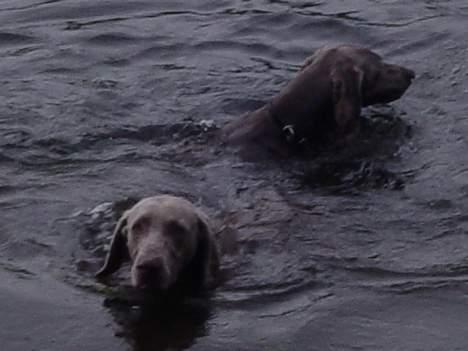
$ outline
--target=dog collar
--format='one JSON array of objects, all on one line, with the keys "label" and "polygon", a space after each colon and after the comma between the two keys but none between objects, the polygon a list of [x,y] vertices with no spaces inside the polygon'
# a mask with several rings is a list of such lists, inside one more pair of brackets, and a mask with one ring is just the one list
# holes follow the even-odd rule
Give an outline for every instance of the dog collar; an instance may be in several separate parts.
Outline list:
[{"label": "dog collar", "polygon": [[279,128],[281,131],[281,133],[288,144],[297,145],[301,145],[307,142],[307,138],[301,135],[297,131],[296,125],[292,124],[284,124],[281,120],[273,111],[272,107],[272,103],[270,101],[268,109],[271,117],[274,122]]}]

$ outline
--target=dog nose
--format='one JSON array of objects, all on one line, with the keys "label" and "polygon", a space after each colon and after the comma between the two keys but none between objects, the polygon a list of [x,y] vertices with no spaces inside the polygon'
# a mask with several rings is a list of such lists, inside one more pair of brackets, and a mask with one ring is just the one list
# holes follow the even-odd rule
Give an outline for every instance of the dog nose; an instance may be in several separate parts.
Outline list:
[{"label": "dog nose", "polygon": [[409,69],[405,69],[406,77],[407,75],[408,80],[412,81],[415,77],[415,72],[413,70]]}]

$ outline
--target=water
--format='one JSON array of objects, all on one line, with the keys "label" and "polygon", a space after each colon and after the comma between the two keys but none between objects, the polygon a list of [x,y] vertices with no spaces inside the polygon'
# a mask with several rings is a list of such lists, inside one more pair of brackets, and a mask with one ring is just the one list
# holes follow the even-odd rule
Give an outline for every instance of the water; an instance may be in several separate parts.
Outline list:
[{"label": "water", "polygon": [[[468,242],[467,237],[468,158],[466,106],[468,95],[468,49],[466,38],[468,7],[464,1],[271,1],[106,1],[4,1],[0,5],[0,208],[3,216],[0,225],[0,339],[5,350],[256,350],[468,350],[465,328],[467,321]],[[212,119],[218,127],[265,102],[292,78],[303,60],[322,44],[356,43],[371,47],[387,60],[416,70],[417,78],[403,98],[396,103],[366,111],[368,129],[361,150],[351,155],[319,155],[313,160],[248,163],[216,142],[216,128],[205,131],[199,122]],[[237,250],[224,258],[225,282],[208,301],[190,301],[163,315],[142,312],[129,306],[103,306],[104,293],[98,292],[91,274],[102,256],[96,232],[107,233],[114,224],[110,208],[130,197],[138,198],[161,192],[187,196],[238,236]]]}]

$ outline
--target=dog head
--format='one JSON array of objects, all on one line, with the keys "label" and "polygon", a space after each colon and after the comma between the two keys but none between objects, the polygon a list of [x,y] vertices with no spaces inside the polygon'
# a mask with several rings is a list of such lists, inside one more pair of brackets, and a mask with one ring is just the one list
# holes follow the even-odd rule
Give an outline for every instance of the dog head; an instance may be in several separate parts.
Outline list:
[{"label": "dog head", "polygon": [[324,47],[319,49],[311,56],[306,60],[300,71],[304,71],[307,67],[312,66],[329,65],[334,70],[338,69],[344,71],[339,67],[343,59],[352,62],[354,69],[363,73],[360,83],[362,106],[366,106],[381,103],[387,103],[398,99],[403,95],[410,85],[415,77],[415,71],[401,66],[384,62],[381,56],[366,48],[352,45],[341,45],[336,47]]},{"label": "dog head", "polygon": [[144,199],[122,215],[115,229],[110,249],[103,266],[97,274],[97,277],[103,277],[114,272],[119,268],[126,256],[130,256],[132,261],[131,276],[132,285],[138,288],[166,291],[177,283],[184,273],[188,272],[200,287],[206,287],[210,285],[218,268],[219,263],[217,249],[207,217],[189,202],[181,198],[165,195],[161,195]]},{"label": "dog head", "polygon": [[339,49],[354,61],[358,69],[364,72],[362,83],[362,105],[366,106],[381,103],[387,103],[398,99],[403,95],[410,85],[415,77],[415,73],[413,70],[397,65],[384,62],[381,56],[365,48],[349,46],[344,46]]}]

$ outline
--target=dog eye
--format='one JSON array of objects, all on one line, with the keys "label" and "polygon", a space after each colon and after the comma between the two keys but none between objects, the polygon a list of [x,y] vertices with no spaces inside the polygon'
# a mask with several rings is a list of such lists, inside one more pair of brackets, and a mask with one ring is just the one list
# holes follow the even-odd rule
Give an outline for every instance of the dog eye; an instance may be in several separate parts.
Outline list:
[{"label": "dog eye", "polygon": [[187,231],[185,227],[180,223],[176,221],[169,221],[166,225],[166,232],[171,238],[176,246],[180,246],[182,245]]},{"label": "dog eye", "polygon": [[144,232],[150,225],[150,219],[145,217],[143,217],[139,219],[132,225],[132,232],[134,232],[136,234],[140,234]]}]

